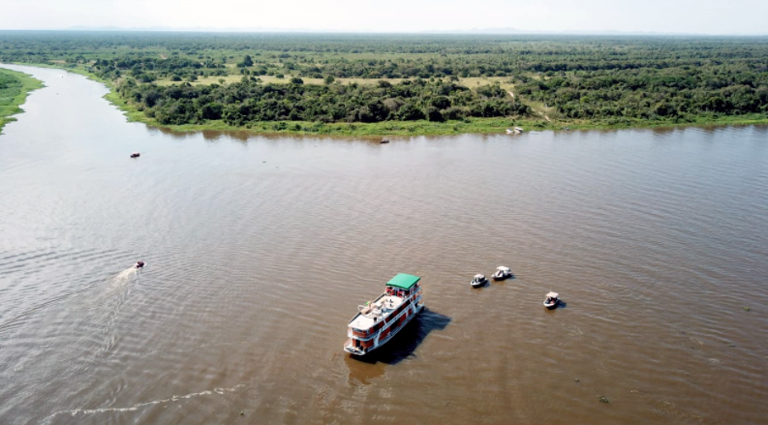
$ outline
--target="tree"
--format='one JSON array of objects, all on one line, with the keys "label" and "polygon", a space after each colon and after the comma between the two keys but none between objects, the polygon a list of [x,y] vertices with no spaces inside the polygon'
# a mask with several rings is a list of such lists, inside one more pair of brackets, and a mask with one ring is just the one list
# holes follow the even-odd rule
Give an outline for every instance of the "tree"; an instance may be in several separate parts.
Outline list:
[{"label": "tree", "polygon": [[429,121],[437,122],[441,122],[445,121],[445,119],[438,109],[434,107],[429,107],[427,110],[427,117]]},{"label": "tree", "polygon": [[201,111],[201,115],[203,119],[210,120],[217,120],[222,118],[223,107],[221,104],[214,102],[204,105]]},{"label": "tree", "polygon": [[250,55],[246,55],[243,60],[243,61],[237,64],[238,67],[243,68],[250,67],[254,65],[253,61]]},{"label": "tree", "polygon": [[411,103],[406,103],[398,110],[397,115],[399,120],[408,121],[425,119],[424,113],[418,108]]}]

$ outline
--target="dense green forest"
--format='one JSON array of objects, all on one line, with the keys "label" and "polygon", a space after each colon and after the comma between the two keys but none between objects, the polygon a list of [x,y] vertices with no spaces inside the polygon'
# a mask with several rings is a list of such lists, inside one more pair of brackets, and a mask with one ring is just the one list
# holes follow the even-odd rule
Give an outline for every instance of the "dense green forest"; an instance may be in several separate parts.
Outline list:
[{"label": "dense green forest", "polygon": [[[768,121],[768,37],[702,37],[512,36],[271,34],[86,32],[0,32],[0,62],[44,64],[72,68],[108,82],[120,97],[121,103],[151,123],[176,125],[223,123],[230,126],[259,128],[259,122],[309,122],[301,128],[320,128],[323,123],[369,123],[423,121],[439,123],[477,121],[506,118],[509,124],[522,122],[544,128],[603,126],[640,126],[699,123]],[[283,124],[267,128],[283,129]]]},{"label": "dense green forest", "polygon": [[148,84],[138,84],[130,80],[118,86],[118,93],[162,124],[188,124],[222,119],[232,126],[243,126],[250,122],[277,121],[361,122],[404,121],[425,120],[441,122],[472,117],[495,117],[530,114],[530,107],[514,102],[507,92],[496,85],[486,85],[473,91],[459,84],[437,80],[432,82],[420,79],[393,84],[380,80],[376,85],[342,84],[322,85],[304,85],[300,78],[294,77],[289,84],[263,84],[249,79],[226,85],[173,85],[164,87]]}]

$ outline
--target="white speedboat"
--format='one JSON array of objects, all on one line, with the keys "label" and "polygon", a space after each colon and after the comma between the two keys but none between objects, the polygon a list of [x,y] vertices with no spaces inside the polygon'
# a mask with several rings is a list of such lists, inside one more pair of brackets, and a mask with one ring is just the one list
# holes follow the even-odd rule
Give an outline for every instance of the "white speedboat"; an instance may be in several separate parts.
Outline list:
[{"label": "white speedboat", "polygon": [[512,276],[511,270],[507,267],[503,266],[499,266],[496,271],[492,276],[494,280],[503,280],[508,278]]},{"label": "white speedboat", "polygon": [[554,292],[549,292],[546,296],[545,300],[543,303],[544,306],[549,309],[555,308],[560,301],[559,298],[559,294]]},{"label": "white speedboat", "polygon": [[488,282],[485,276],[481,274],[476,274],[470,283],[473,288],[477,288],[482,286],[486,284]]}]

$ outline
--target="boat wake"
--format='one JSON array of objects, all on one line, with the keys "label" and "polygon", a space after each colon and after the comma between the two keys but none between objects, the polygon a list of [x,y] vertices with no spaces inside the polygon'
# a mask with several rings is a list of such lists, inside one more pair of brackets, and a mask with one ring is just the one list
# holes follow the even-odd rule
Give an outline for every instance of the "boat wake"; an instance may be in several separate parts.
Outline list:
[{"label": "boat wake", "polygon": [[98,279],[91,282],[97,286],[95,288],[90,285],[73,291],[60,294],[37,304],[0,324],[0,335],[9,330],[20,327],[34,318],[33,316],[38,315],[48,309],[64,302],[69,303],[67,309],[74,310],[79,308],[89,310],[103,308],[110,300],[117,300],[118,307],[121,305],[131,283],[137,281],[139,269],[134,266],[102,281],[101,286]]},{"label": "boat wake", "polygon": [[57,415],[68,414],[74,417],[81,415],[91,415],[100,413],[117,412],[128,412],[137,411],[142,408],[157,405],[172,403],[194,398],[216,394],[221,395],[234,392],[245,385],[239,384],[230,388],[216,388],[209,390],[183,395],[174,395],[168,398],[139,403],[126,407],[111,407],[92,409],[77,409],[58,411],[50,415],[43,423],[49,424]]},{"label": "boat wake", "polygon": [[123,287],[128,283],[134,280],[138,275],[139,270],[135,267],[131,267],[117,274],[111,282],[113,287]]},{"label": "boat wake", "polygon": [[104,286],[101,296],[97,297],[96,302],[102,302],[107,298],[112,298],[117,295],[125,295],[131,284],[137,281],[139,276],[139,270],[135,267],[131,267],[107,279]]}]

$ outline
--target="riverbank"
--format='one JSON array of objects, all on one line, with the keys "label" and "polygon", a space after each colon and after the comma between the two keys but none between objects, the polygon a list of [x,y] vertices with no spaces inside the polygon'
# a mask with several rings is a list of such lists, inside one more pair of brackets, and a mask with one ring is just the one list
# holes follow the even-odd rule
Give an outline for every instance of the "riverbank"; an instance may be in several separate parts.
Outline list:
[{"label": "riverbank", "polygon": [[243,126],[232,126],[221,120],[210,120],[200,124],[168,125],[148,116],[134,105],[122,98],[116,91],[116,82],[101,78],[97,75],[79,67],[64,67],[48,64],[33,64],[17,63],[21,65],[60,69],[81,75],[105,85],[111,91],[103,97],[123,112],[129,122],[138,122],[180,133],[198,131],[243,131],[258,134],[278,134],[374,137],[393,136],[450,135],[465,134],[492,134],[505,133],[506,129],[519,126],[526,131],[561,130],[603,130],[645,128],[674,128],[768,124],[768,115],[759,113],[733,116],[698,116],[690,118],[644,119],[617,118],[590,120],[565,120],[547,116],[516,118],[503,117],[489,118],[478,118],[474,117],[442,122],[434,122],[425,120],[407,121],[386,121],[374,123],[346,122],[329,123],[305,121],[270,121],[250,122]]},{"label": "riverbank", "polygon": [[124,99],[116,92],[114,84],[84,70],[78,68],[75,72],[105,84],[111,90],[104,98],[124,112],[129,121],[142,123],[176,132],[185,132],[210,130],[219,131],[244,131],[256,134],[273,133],[304,135],[330,135],[370,137],[475,134],[492,134],[505,133],[507,128],[520,127],[526,131],[561,130],[602,130],[644,128],[672,128],[768,124],[768,114],[755,114],[732,116],[699,116],[687,119],[675,118],[648,120],[619,118],[595,120],[564,120],[543,115],[539,117],[516,117],[478,118],[474,117],[442,122],[434,122],[425,120],[409,121],[387,121],[374,123],[346,122],[328,123],[304,121],[270,121],[252,122],[242,126],[229,125],[222,120],[211,120],[201,124],[170,125],[161,123],[146,114]]},{"label": "riverbank", "polygon": [[19,72],[0,68],[0,134],[4,125],[16,119],[12,116],[24,111],[20,106],[24,103],[29,93],[44,86],[42,82],[26,74]]},{"label": "riverbank", "polygon": [[244,131],[259,134],[332,135],[370,137],[393,136],[410,136],[505,133],[507,128],[520,127],[526,131],[561,130],[603,130],[645,128],[673,128],[768,124],[768,116],[760,114],[714,117],[698,117],[692,120],[669,119],[665,120],[598,120],[594,121],[523,118],[467,118],[463,120],[440,122],[431,122],[426,120],[410,121],[387,121],[376,123],[330,123],[299,121],[274,121],[249,123],[243,127],[228,125],[222,120],[211,120],[201,124],[170,125],[162,124],[142,112],[119,96],[112,85],[91,75],[90,78],[105,83],[111,90],[104,98],[120,109],[130,122],[141,122],[151,126],[160,127],[175,132],[187,132],[211,130],[218,131]]}]

